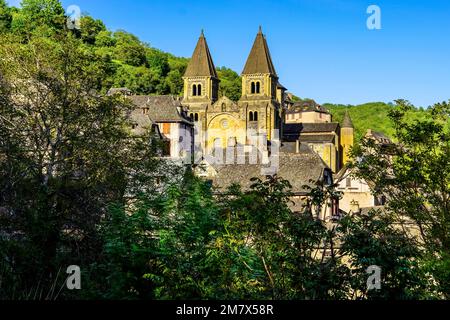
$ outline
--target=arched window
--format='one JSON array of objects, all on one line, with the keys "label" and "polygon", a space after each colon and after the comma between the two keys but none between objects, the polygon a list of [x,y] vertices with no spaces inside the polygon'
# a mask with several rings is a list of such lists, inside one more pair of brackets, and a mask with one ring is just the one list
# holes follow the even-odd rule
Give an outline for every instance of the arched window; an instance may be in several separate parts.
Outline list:
[{"label": "arched window", "polygon": [[197,113],[195,113],[194,117],[194,121],[197,122],[199,121],[199,114]]},{"label": "arched window", "polygon": [[249,121],[253,121],[253,113],[251,110],[249,113]]},{"label": "arched window", "polygon": [[191,112],[189,117],[191,120],[192,122],[194,119],[194,114],[192,113]]},{"label": "arched window", "polygon": [[197,95],[200,96],[202,95],[202,88],[201,84],[198,84],[197,89]]},{"label": "arched window", "polygon": [[195,84],[193,85],[192,94],[193,96],[197,96],[197,85]]},{"label": "arched window", "polygon": [[255,92],[255,82],[251,82],[251,94],[254,94]]},{"label": "arched window", "polygon": [[226,107],[225,103],[222,103],[221,110],[222,112],[226,112]]},{"label": "arched window", "polygon": [[256,93],[259,94],[260,92],[260,82],[256,82]]},{"label": "arched window", "polygon": [[253,120],[254,121],[258,121],[258,112],[255,111],[254,113]]}]

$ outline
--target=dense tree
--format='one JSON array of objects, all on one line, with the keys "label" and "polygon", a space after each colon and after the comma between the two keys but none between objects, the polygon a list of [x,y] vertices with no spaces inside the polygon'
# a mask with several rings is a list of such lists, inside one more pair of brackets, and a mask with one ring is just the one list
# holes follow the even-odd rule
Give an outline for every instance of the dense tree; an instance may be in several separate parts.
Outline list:
[{"label": "dense tree", "polygon": [[126,87],[136,94],[144,94],[157,93],[157,87],[160,83],[160,80],[154,72],[150,69],[143,67],[135,67],[127,65],[119,65],[117,69],[117,73],[114,77],[113,87]]},{"label": "dense tree", "polygon": [[97,47],[114,47],[116,44],[116,40],[113,36],[113,32],[107,30],[103,30],[97,33],[95,43]]},{"label": "dense tree", "polygon": [[372,183],[376,191],[385,195],[388,200],[387,210],[395,219],[398,224],[404,227],[409,227],[418,238],[425,252],[428,261],[427,265],[440,286],[439,292],[449,298],[449,273],[447,269],[450,250],[450,138],[448,128],[450,108],[448,103],[437,104],[426,111],[427,118],[419,119],[410,116],[410,112],[415,112],[414,107],[406,101],[398,100],[397,106],[388,113],[395,130],[395,137],[398,143],[387,151],[385,147],[369,139],[364,139],[358,147],[353,150],[358,176]]},{"label": "dense tree", "polygon": [[[366,213],[349,215],[340,221],[338,229],[342,234],[341,254],[348,257],[352,274],[350,287],[352,288],[351,298],[356,299],[366,298],[373,299],[385,299],[398,300],[428,298],[425,293],[428,288],[428,280],[423,269],[418,263],[422,253],[414,239],[403,230],[390,215],[380,210],[373,209]],[[366,270],[371,266],[380,267],[381,273],[380,284],[382,288],[368,290],[367,285],[368,274]]]},{"label": "dense tree", "polygon": [[21,10],[14,14],[12,24],[12,30],[17,34],[28,37],[30,33],[35,32],[48,35],[49,36],[53,33],[64,29],[66,22],[65,12],[59,0],[23,0],[21,4]]},{"label": "dense tree", "polygon": [[148,49],[146,55],[147,63],[150,69],[155,72],[158,76],[159,77],[164,78],[170,70],[170,68],[168,60],[168,55],[158,50],[154,49]]},{"label": "dense tree", "polygon": [[226,67],[222,67],[217,69],[218,76],[220,80],[219,89],[219,96],[226,96],[234,101],[238,101],[241,97],[241,93],[242,81],[240,76],[234,71]]},{"label": "dense tree", "polygon": [[81,38],[84,42],[92,45],[97,43],[96,42],[97,38],[101,32],[106,32],[106,28],[102,21],[97,19],[97,20],[89,16],[83,16],[80,20],[80,30],[79,30]]},{"label": "dense tree", "polygon": [[0,34],[9,31],[10,27],[11,27],[12,17],[10,10],[5,0],[0,0]]},{"label": "dense tree", "polygon": [[174,69],[174,70],[169,71],[165,80],[165,83],[167,87],[169,92],[172,94],[178,95],[182,95],[183,93],[183,89],[184,83],[182,79],[182,75],[178,69]]},{"label": "dense tree", "polygon": [[[48,290],[62,265],[86,264],[97,256],[100,240],[96,226],[106,211],[108,204],[114,201],[122,201],[129,184],[129,172],[137,173],[135,164],[150,163],[153,158],[147,144],[138,143],[140,139],[129,136],[126,114],[130,104],[122,98],[99,95],[103,80],[108,74],[108,65],[100,58],[86,51],[71,34],[50,40],[35,36],[26,44],[17,43],[10,37],[2,38],[0,72],[3,76],[1,86],[2,99],[0,116],[0,201],[2,234],[7,235],[1,239],[1,268],[15,271],[2,279],[2,289],[17,290],[18,295],[27,295],[19,290],[29,288]],[[1,294],[8,296],[11,292],[6,291]],[[146,172],[153,172],[149,166]]]},{"label": "dense tree", "polygon": [[124,31],[118,31],[114,33],[114,37],[116,40],[115,53],[116,58],[121,61],[132,66],[138,67],[146,64],[146,53],[145,46],[141,43],[137,37],[131,34]]}]

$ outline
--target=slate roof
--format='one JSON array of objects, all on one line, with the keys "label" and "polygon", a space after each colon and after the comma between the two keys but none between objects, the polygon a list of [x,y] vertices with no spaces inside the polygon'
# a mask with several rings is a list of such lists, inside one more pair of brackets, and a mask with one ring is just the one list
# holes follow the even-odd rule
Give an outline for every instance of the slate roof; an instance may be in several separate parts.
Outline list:
[{"label": "slate roof", "polygon": [[[295,141],[283,141],[281,144],[280,148],[280,152],[283,153],[296,153],[297,151],[297,145],[296,147],[297,142]],[[303,143],[304,144],[300,143],[299,146],[299,152],[302,153],[306,153],[313,152],[308,145]]]},{"label": "slate roof", "polygon": [[142,110],[135,108],[129,115],[129,117],[135,126],[134,130],[133,128],[133,133],[140,135],[144,134],[152,125],[153,123],[149,117],[148,115],[144,115],[141,111]]},{"label": "slate roof", "polygon": [[300,112],[313,112],[329,113],[329,111],[325,108],[317,103],[313,100],[311,99],[307,99],[309,100],[303,100],[295,102],[286,112],[288,114]]},{"label": "slate roof", "polygon": [[[180,101],[174,97],[169,95],[161,96],[152,96],[138,95],[136,96],[131,96],[130,99],[137,107],[133,113],[139,113],[143,116],[147,117],[154,122],[182,122],[187,124],[192,125],[192,122],[188,119],[187,114],[183,111],[179,112],[183,109]],[[148,114],[143,114],[143,108],[148,108]]]},{"label": "slate roof", "polygon": [[331,134],[321,134],[323,135],[317,134],[313,134],[315,135],[300,135],[299,139],[301,143],[302,142],[310,142],[312,143],[316,142],[323,143],[334,143],[335,139],[335,135]]},{"label": "slate roof", "polygon": [[265,36],[264,36],[260,27],[259,31],[257,35],[247,60],[242,74],[256,74],[261,73],[266,74],[270,74],[276,77],[277,76],[271,57],[270,53]]},{"label": "slate roof", "polygon": [[284,138],[289,139],[287,140],[294,139],[298,139],[301,134],[306,133],[321,133],[338,132],[339,128],[339,123],[286,123],[283,127],[283,132]]},{"label": "slate roof", "polygon": [[369,129],[367,132],[366,136],[373,138],[379,142],[379,143],[388,144],[392,144],[392,140],[381,132],[374,131]]},{"label": "slate roof", "polygon": [[132,95],[132,91],[129,89],[125,87],[120,87],[122,88],[112,88],[108,90],[107,95],[122,94],[129,96]]},{"label": "slate roof", "polygon": [[[279,152],[279,166],[277,175],[282,178],[288,180],[291,184],[293,193],[299,195],[305,195],[309,190],[303,186],[307,185],[311,187],[315,184],[309,180],[316,182],[322,179],[324,172],[327,167],[320,157],[307,146],[303,146],[300,153],[289,153]],[[248,190],[253,182],[250,181],[251,178],[256,177],[264,181],[265,179],[261,172],[261,168],[265,166],[260,164],[245,164],[213,165],[217,173],[216,176],[211,178],[213,185],[218,192],[222,192],[234,183],[239,183],[243,190]]]},{"label": "slate roof", "polygon": [[348,164],[345,164],[335,175],[335,181],[339,181],[344,178],[347,174],[350,169],[349,170]]},{"label": "slate roof", "polygon": [[[280,148],[280,152],[287,153],[295,153],[296,151],[297,145],[296,147],[296,142],[289,142],[283,141],[281,144]],[[303,145],[298,146],[301,148]]]},{"label": "slate roof", "polygon": [[277,84],[277,88],[285,90],[287,90],[287,88],[283,86],[279,81]]},{"label": "slate roof", "polygon": [[190,61],[187,67],[186,71],[184,75],[186,77],[209,76],[213,77],[218,78],[217,74],[206,40],[202,31],[199,39]]}]

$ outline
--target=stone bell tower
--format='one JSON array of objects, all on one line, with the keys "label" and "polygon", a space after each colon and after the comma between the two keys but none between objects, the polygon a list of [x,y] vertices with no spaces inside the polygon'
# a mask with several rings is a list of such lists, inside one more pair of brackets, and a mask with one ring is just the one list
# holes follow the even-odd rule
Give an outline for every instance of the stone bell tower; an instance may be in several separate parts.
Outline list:
[{"label": "stone bell tower", "polygon": [[214,103],[218,98],[219,80],[217,74],[204,34],[202,29],[202,31],[191,59],[188,65],[185,73],[183,77],[184,83],[184,88],[183,103],[190,106],[194,106],[198,104],[210,103]]},{"label": "stone bell tower", "polygon": [[274,67],[265,36],[260,27],[242,73],[242,95],[239,103],[245,113],[247,128],[259,131],[263,130],[267,132],[267,139],[271,139],[272,130],[281,128],[281,118],[280,114],[282,101],[279,101],[277,91],[283,88],[279,83],[277,74]]}]

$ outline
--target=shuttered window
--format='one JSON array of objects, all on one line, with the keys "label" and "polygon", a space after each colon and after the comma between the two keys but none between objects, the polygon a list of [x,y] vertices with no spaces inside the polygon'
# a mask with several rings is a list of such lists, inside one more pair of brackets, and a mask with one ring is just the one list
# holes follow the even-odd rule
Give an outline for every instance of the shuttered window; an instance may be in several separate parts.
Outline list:
[{"label": "shuttered window", "polygon": [[169,135],[170,133],[170,123],[163,123],[163,134]]}]

